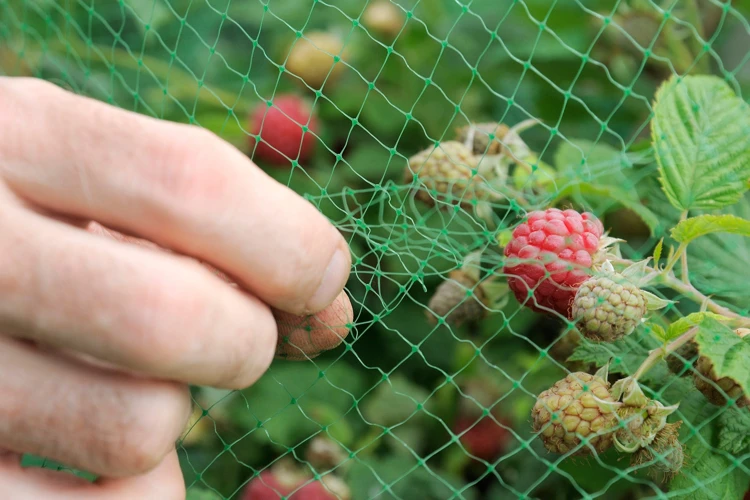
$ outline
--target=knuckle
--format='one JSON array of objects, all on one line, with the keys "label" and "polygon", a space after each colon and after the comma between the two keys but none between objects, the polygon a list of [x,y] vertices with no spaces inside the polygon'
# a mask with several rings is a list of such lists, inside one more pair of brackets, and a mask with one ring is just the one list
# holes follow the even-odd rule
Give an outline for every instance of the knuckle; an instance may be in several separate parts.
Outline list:
[{"label": "knuckle", "polygon": [[138,311],[131,330],[136,340],[130,344],[134,348],[133,357],[149,367],[160,367],[168,371],[182,364],[194,354],[206,347],[204,338],[210,327],[205,319],[217,307],[216,302],[201,292],[202,288],[200,280],[195,279],[194,274],[203,272],[193,260],[186,259],[181,272],[168,272],[151,276],[135,288],[134,295],[136,302],[133,307]]},{"label": "knuckle", "polygon": [[59,86],[49,81],[39,78],[25,78],[24,81],[17,82],[17,84],[27,95],[31,96],[35,99],[42,99],[40,100],[59,98],[63,95],[69,97],[73,97],[73,93],[65,90]]},{"label": "knuckle", "polygon": [[[14,95],[14,84],[11,78],[4,77],[0,77],[0,119],[0,123],[4,123],[7,120],[13,120],[10,115],[11,107],[15,99]],[[6,130],[6,127],[2,128]]]},{"label": "knuckle", "polygon": [[188,418],[190,406],[188,388],[165,382],[151,382],[146,385],[141,384],[134,396],[125,404],[111,421],[111,431],[115,436],[107,440],[108,445],[104,458],[110,469],[123,476],[136,475],[148,472],[157,467],[173,448]]},{"label": "knuckle", "polygon": [[287,307],[296,308],[302,311],[306,302],[312,295],[321,283],[326,269],[336,249],[337,241],[331,228],[327,222],[319,222],[315,219],[305,218],[304,223],[299,225],[294,232],[298,246],[298,250],[284,254],[284,265],[275,266],[271,271],[274,279],[267,286],[273,294],[287,302]]},{"label": "knuckle", "polygon": [[20,225],[25,219],[18,208],[11,206],[3,206],[0,210],[0,231],[4,235],[0,242],[0,318],[9,318],[17,315],[18,311],[23,310],[23,305],[28,297],[22,291],[30,289],[30,283],[33,279],[28,270],[34,267],[29,261],[28,243]]},{"label": "knuckle", "polygon": [[154,160],[159,168],[149,168],[144,172],[153,182],[153,188],[158,191],[157,196],[165,205],[174,207],[176,212],[193,209],[197,212],[202,212],[224,199],[231,181],[221,168],[212,168],[213,165],[222,163],[221,157],[226,154],[225,144],[213,133],[201,127],[169,124],[170,131],[165,139],[156,141],[150,156]]},{"label": "knuckle", "polygon": [[276,289],[276,294],[284,296],[291,296],[296,298],[301,302],[305,300],[300,296],[306,295],[311,284],[310,276],[317,267],[317,259],[313,258],[308,254],[307,258],[303,258],[302,253],[305,253],[301,248],[299,252],[291,253],[285,258],[284,265],[277,266],[273,270],[274,275],[272,284]]},{"label": "knuckle", "polygon": [[205,369],[193,376],[210,378],[212,385],[233,389],[244,388],[252,384],[268,367],[273,357],[277,336],[276,321],[267,306],[250,296],[232,297],[236,292],[222,283],[206,268],[192,259],[185,258],[180,268],[147,279],[135,293],[139,302],[133,306],[140,311],[137,320],[129,328],[133,337],[131,358],[144,368],[165,373],[183,373],[200,359],[217,367],[208,376]]},{"label": "knuckle", "polygon": [[8,166],[2,163],[12,164],[20,155],[25,150],[21,139],[23,135],[22,128],[18,124],[24,120],[28,119],[29,96],[36,92],[40,93],[40,100],[44,98],[49,83],[42,80],[27,78],[18,79],[14,78],[0,78],[0,128],[3,132],[0,137],[0,173],[6,173]]},{"label": "knuckle", "polygon": [[0,80],[0,109],[4,112],[0,117],[5,117],[5,119],[19,121],[17,114],[22,108],[34,106],[41,102],[48,103],[60,98],[62,94],[68,94],[63,89],[53,83],[39,78],[27,77],[2,77]]},{"label": "knuckle", "polygon": [[278,334],[277,326],[274,316],[268,308],[262,306],[255,314],[252,325],[240,325],[243,329],[230,337],[234,343],[227,351],[228,360],[226,366],[217,386],[226,389],[244,389],[254,384],[269,367],[273,359],[277,342]]},{"label": "knuckle", "polygon": [[46,97],[46,93],[62,91],[59,87],[52,83],[43,79],[31,77],[0,77],[0,95],[10,92],[12,96],[18,88],[32,95],[40,95],[40,97]]}]

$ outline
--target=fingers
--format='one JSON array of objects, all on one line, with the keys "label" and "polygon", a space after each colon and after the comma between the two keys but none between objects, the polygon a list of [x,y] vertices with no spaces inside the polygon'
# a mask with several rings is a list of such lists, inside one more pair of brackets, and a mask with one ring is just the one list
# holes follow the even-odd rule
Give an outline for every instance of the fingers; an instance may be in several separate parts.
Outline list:
[{"label": "fingers", "polygon": [[62,463],[72,468],[110,477],[122,477],[146,473],[156,467],[173,448],[189,417],[191,406],[187,386],[169,382],[151,381],[81,364],[5,337],[0,337],[0,364],[3,368],[3,375],[0,379],[0,442],[6,450],[16,453],[29,453]]},{"label": "fingers", "polygon": [[352,308],[349,298],[343,291],[329,307],[315,315],[307,316],[297,316],[282,312],[273,311],[278,325],[278,342],[276,350],[276,357],[291,360],[304,360],[313,358],[325,351],[330,350],[338,346],[348,334],[351,328],[352,316]]},{"label": "fingers", "polygon": [[312,205],[266,175],[237,150],[200,128],[160,121],[108,106],[92,99],[80,97],[37,79],[0,79],[0,174],[21,197],[46,208],[72,216],[89,218],[210,263],[233,277],[238,283],[271,306],[291,313],[306,314],[324,309],[339,295],[347,280],[351,263],[348,247],[339,233]]},{"label": "fingers", "polygon": [[255,382],[270,365],[277,340],[276,324],[269,308],[239,289],[231,287],[193,260],[111,240],[26,212],[10,209],[0,215],[3,239],[0,243],[0,327],[3,333],[77,351],[145,375],[196,384],[230,388],[244,388]]},{"label": "fingers", "polygon": [[[291,360],[302,360],[314,358],[323,352],[338,347],[348,334],[352,326],[353,316],[352,306],[346,292],[341,292],[331,305],[314,315],[299,316],[277,310],[273,311],[277,324],[278,332],[278,342],[276,350],[276,357]],[[87,228],[89,232],[107,237],[122,242],[159,250],[157,246],[150,242],[122,234],[104,227],[96,223],[90,223]],[[230,283],[229,279],[220,272],[207,266],[222,279]]]},{"label": "fingers", "polygon": [[173,449],[156,468],[143,475],[130,478],[113,478],[102,479],[97,482],[99,492],[92,496],[92,500],[105,497],[98,496],[100,491],[108,495],[112,495],[113,499],[126,500],[137,498],[160,500],[185,500],[186,492],[183,475],[176,450]]},{"label": "fingers", "polygon": [[68,473],[36,468],[21,468],[18,462],[0,461],[0,490],[9,498],[20,500],[46,499],[51,500],[128,500],[136,498],[146,500],[184,500],[186,493],[183,477],[179,465],[177,454],[173,449],[156,468],[142,475],[123,479],[104,479],[92,483]]}]

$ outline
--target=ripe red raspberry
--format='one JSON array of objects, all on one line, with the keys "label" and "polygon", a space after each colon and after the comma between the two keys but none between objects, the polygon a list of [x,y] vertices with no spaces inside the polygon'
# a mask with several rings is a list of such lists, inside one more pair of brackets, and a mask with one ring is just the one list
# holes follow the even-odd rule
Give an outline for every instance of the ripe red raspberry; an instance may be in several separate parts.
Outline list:
[{"label": "ripe red raspberry", "polygon": [[252,479],[243,493],[242,500],[277,500],[282,497],[287,496],[298,488],[302,484],[303,479],[293,475],[280,474],[270,470],[262,471],[260,475]]},{"label": "ripe red raspberry", "polygon": [[[562,211],[556,208],[551,208],[544,211],[535,211],[528,214],[527,220],[514,229],[511,240],[505,248],[504,253],[507,259],[504,272],[508,277],[508,283],[518,301],[537,312],[556,312],[567,317],[578,286],[588,278],[594,255],[598,249],[600,240],[604,231],[602,223],[590,213],[580,213],[571,209]],[[530,289],[533,293],[533,300],[527,300]]]},{"label": "ripe red raspberry", "polygon": [[470,415],[462,415],[457,418],[453,431],[458,435],[461,443],[472,456],[487,461],[493,461],[498,458],[505,448],[511,436],[510,431],[506,428],[511,425],[507,420],[494,418],[488,415],[478,419]]},{"label": "ripe red raspberry", "polygon": [[266,470],[252,480],[243,492],[242,500],[279,500],[283,498],[291,500],[348,500],[350,496],[347,486],[336,477],[329,475],[324,476],[319,480],[311,481],[302,474],[276,470]]},{"label": "ripe red raspberry", "polygon": [[[314,150],[316,137],[312,134],[317,134],[319,126],[317,117],[306,101],[295,95],[279,95],[273,100],[273,104],[270,108],[264,103],[257,106],[251,114],[249,128],[251,135],[249,140],[251,153],[255,147],[254,154],[256,158],[275,165],[287,165],[292,159],[303,163],[309,158]],[[256,135],[261,136],[261,141],[256,145]],[[308,126],[308,131],[304,133],[303,126]]]}]

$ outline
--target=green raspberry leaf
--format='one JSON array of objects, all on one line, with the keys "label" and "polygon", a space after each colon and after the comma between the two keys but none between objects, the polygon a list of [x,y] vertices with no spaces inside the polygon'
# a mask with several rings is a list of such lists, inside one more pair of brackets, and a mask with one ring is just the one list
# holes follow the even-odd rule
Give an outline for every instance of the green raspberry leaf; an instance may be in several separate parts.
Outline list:
[{"label": "green raspberry leaf", "polygon": [[[593,342],[583,338],[567,361],[580,361],[586,363],[591,363],[599,367],[609,364],[609,372],[627,375],[632,375],[649,355],[649,351],[657,348],[661,345],[647,328],[638,328],[632,334],[611,343]],[[659,364],[642,376],[639,380],[645,382],[665,379],[669,375],[665,364]]]},{"label": "green raspberry leaf", "polygon": [[651,258],[647,258],[633,263],[621,271],[621,275],[629,281],[637,286],[642,287],[648,282],[644,278],[650,273],[648,266]]},{"label": "green raspberry leaf", "polygon": [[654,294],[642,289],[641,294],[645,297],[647,309],[650,311],[662,309],[675,303],[675,301],[664,299]]},{"label": "green raspberry leaf", "polygon": [[663,390],[663,396],[659,399],[665,404],[681,404],[675,415],[684,422],[680,430],[680,438],[686,459],[681,472],[671,481],[669,497],[688,500],[740,499],[747,489],[750,478],[742,468],[741,462],[735,460],[717,446],[723,429],[720,417],[730,412],[712,405],[706,405],[703,396],[694,389],[693,382],[687,378],[679,378],[670,381]]},{"label": "green raspberry leaf", "polygon": [[703,323],[707,319],[711,319],[715,321],[725,321],[730,319],[715,313],[707,312],[703,312],[699,313],[692,313],[679,319],[670,325],[664,340],[667,342],[678,337],[692,328]]},{"label": "green raspberry leaf", "polygon": [[686,244],[698,237],[713,233],[721,232],[728,233],[737,234],[750,237],[750,221],[735,216],[730,214],[722,215],[702,215],[690,218],[681,222],[671,230],[671,236],[679,243]]},{"label": "green raspberry leaf", "polygon": [[719,422],[719,440],[718,444],[719,448],[735,455],[739,455],[745,452],[750,446],[750,414],[746,411],[738,409],[735,407],[722,412],[718,418]]},{"label": "green raspberry leaf", "polygon": [[647,323],[645,326],[656,338],[665,343],[668,341],[667,335],[667,331],[660,325],[655,323]]},{"label": "green raspberry leaf", "polygon": [[625,173],[628,169],[632,169],[633,163],[631,156],[619,149],[614,148],[605,143],[597,142],[581,139],[569,139],[558,146],[554,156],[554,164],[559,172],[567,179],[604,185],[625,186],[626,191],[632,200],[637,200],[638,196],[632,181],[629,181]]},{"label": "green raspberry leaf", "polygon": [[[750,303],[747,299],[747,274],[737,270],[750,269],[750,238],[736,234],[726,233],[712,233],[697,239],[690,243],[687,249],[691,280],[694,286],[723,305],[732,307],[737,312],[744,315],[750,315]],[[750,193],[746,193],[742,202],[728,207],[723,211],[750,221]]]},{"label": "green raspberry leaf", "polygon": [[750,366],[747,361],[750,357],[750,337],[742,338],[731,329],[713,318],[707,317],[701,322],[699,331],[695,338],[698,345],[700,354],[709,358],[713,364],[717,377],[729,377],[738,383],[745,393],[750,393]]},{"label": "green raspberry leaf", "polygon": [[663,243],[664,239],[662,237],[657,244],[654,250],[653,255],[654,267],[658,269],[663,247]]},{"label": "green raspberry leaf", "polygon": [[587,204],[604,201],[605,211],[614,203],[632,211],[640,217],[650,230],[652,236],[660,231],[661,222],[654,213],[643,205],[635,185],[639,180],[632,165],[644,162],[643,153],[628,153],[604,143],[580,139],[567,139],[555,152],[554,163],[559,173],[557,180],[558,187],[553,202],[564,198],[576,197]]},{"label": "green raspberry leaf", "polygon": [[679,474],[670,483],[670,498],[697,500],[736,499],[741,499],[746,491],[748,482],[748,475],[740,468],[740,463],[725,455],[717,453],[696,436],[683,445],[689,461]]},{"label": "green raspberry leaf", "polygon": [[725,81],[715,76],[689,76],[681,78],[673,77],[661,86],[656,94],[652,124],[652,134],[662,187],[672,205],[682,211],[694,209],[716,209],[736,203],[748,188],[747,182],[750,177],[750,111],[747,104],[737,96]]}]

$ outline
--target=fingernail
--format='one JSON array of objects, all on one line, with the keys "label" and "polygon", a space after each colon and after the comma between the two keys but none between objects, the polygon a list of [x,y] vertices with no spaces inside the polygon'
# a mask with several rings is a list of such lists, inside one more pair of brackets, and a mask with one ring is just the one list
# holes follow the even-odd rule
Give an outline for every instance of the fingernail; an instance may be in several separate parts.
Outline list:
[{"label": "fingernail", "polygon": [[305,314],[311,314],[320,311],[332,303],[340,293],[345,285],[350,273],[351,261],[348,250],[344,242],[336,251],[330,261],[325,271],[324,276],[320,285],[306,305],[306,309]]}]

